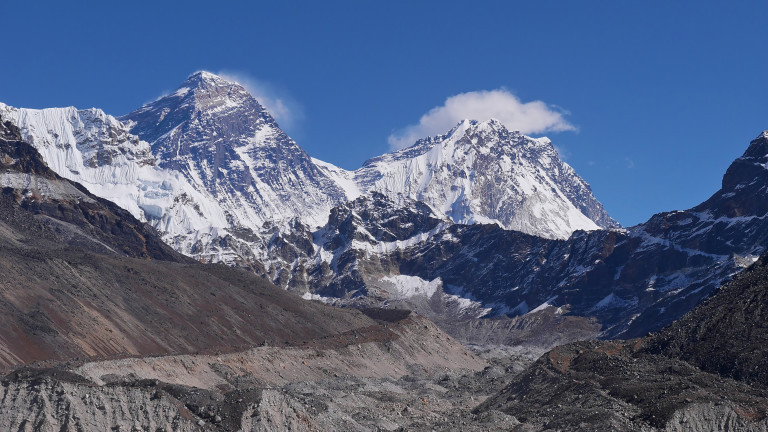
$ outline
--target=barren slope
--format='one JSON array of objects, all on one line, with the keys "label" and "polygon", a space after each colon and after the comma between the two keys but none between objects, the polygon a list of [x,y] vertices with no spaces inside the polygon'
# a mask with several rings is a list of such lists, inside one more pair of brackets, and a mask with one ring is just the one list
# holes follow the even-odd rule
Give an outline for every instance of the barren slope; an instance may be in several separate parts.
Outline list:
[{"label": "barren slope", "polygon": [[34,148],[19,140],[18,130],[0,121],[0,183],[3,188],[0,197],[0,329],[0,368],[40,360],[58,360],[104,356],[182,353],[248,346],[268,340],[303,340],[326,336],[373,324],[372,320],[355,311],[344,311],[304,301],[251,274],[222,266],[204,266],[174,252],[159,239],[153,230],[113,204],[90,195],[80,186],[59,177],[47,168]]}]

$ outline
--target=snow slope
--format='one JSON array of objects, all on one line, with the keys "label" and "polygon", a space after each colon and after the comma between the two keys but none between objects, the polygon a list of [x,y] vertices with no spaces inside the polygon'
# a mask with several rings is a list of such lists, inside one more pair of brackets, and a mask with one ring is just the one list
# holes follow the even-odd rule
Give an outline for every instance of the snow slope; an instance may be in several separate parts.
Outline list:
[{"label": "snow slope", "polygon": [[[559,159],[548,139],[533,139],[505,129],[498,121],[464,121],[445,135],[424,139],[409,148],[372,159],[357,171],[348,171],[310,157],[282,131],[268,112],[240,85],[204,71],[191,75],[177,90],[117,120],[96,109],[57,108],[44,110],[26,110],[2,106],[3,117],[15,122],[56,173],[83,184],[96,195],[112,200],[161,231],[164,240],[181,253],[206,261],[221,261],[266,273],[277,284],[306,291],[313,282],[307,270],[322,263],[338,271],[338,263],[320,238],[346,202],[380,193],[387,197],[402,226],[386,225],[390,233],[408,229],[427,214],[418,202],[422,200],[440,221],[446,216],[461,224],[490,223],[547,238],[566,238],[576,230],[594,230],[601,226],[616,226],[592,195],[588,185]],[[362,229],[354,241],[336,239],[352,250],[378,256],[403,249],[446,228],[443,223],[413,237],[368,243],[369,234]],[[349,292],[349,287],[338,285],[336,293]],[[332,248],[337,258],[343,249]]]}]

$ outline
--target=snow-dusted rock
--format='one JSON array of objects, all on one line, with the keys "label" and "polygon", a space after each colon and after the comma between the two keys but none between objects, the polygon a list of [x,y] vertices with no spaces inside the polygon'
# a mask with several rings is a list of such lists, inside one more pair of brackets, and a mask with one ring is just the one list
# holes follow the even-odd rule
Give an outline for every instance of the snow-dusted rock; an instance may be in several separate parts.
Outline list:
[{"label": "snow-dusted rock", "polygon": [[0,115],[16,124],[58,174],[81,183],[95,194],[115,202],[156,227],[176,250],[197,258],[244,266],[267,275],[273,282],[311,297],[380,301],[441,298],[470,302],[473,314],[525,314],[538,305],[564,307],[572,314],[597,317],[607,335],[641,335],[680,316],[725,280],[765,251],[768,206],[763,198],[768,182],[768,134],[763,133],[727,171],[721,190],[708,201],[688,211],[664,213],[628,230],[602,229],[616,227],[584,181],[560,160],[549,139],[532,139],[505,129],[498,121],[463,121],[447,134],[418,141],[414,146],[369,160],[358,170],[348,171],[310,157],[278,127],[270,115],[241,86],[205,72],[193,74],[176,91],[122,118],[123,123],[97,110],[54,109],[22,110],[0,105]]}]

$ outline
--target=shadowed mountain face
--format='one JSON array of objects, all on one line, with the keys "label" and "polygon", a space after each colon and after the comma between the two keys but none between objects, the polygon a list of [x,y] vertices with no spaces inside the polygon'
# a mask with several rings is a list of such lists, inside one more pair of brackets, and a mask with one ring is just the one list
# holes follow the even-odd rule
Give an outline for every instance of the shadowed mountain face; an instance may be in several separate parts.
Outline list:
[{"label": "shadowed mountain face", "polygon": [[726,430],[765,431],[768,426],[768,392],[731,379],[703,371],[681,360],[642,352],[643,340],[625,342],[582,342],[558,347],[547,353],[511,382],[506,388],[477,407],[475,413],[499,411],[512,415],[523,424],[512,430],[523,431],[568,430],[614,431],[679,431],[696,430],[703,431]]},{"label": "shadowed mountain face", "polygon": [[499,410],[515,415],[517,419],[540,428],[587,428],[591,430],[638,430],[645,427],[672,430],[766,430],[768,426],[768,272],[768,255],[764,255],[750,267],[715,291],[711,297],[658,333],[630,341],[581,342],[556,348],[546,354],[501,392],[478,407],[477,412]]},{"label": "shadowed mountain face", "polygon": [[501,392],[478,407],[477,412],[499,410],[515,415],[520,420],[541,428],[587,428],[591,430],[638,430],[651,427],[668,430],[766,430],[768,426],[768,317],[768,255],[764,255],[752,266],[718,289],[714,295],[659,333],[631,341],[582,342],[556,348],[545,355]]},{"label": "shadowed mountain face", "polygon": [[495,223],[507,229],[547,238],[567,239],[574,231],[618,227],[594,197],[588,184],[576,174],[570,166],[561,161],[551,141],[546,138],[534,139],[508,129],[496,119],[484,121],[464,120],[446,134],[420,140],[410,147],[371,159],[352,174],[360,190],[380,192],[402,206],[404,198],[421,201],[432,207],[438,214],[447,216],[457,223]]},{"label": "shadowed mountain face", "polygon": [[149,143],[159,166],[179,172],[200,190],[210,193],[228,214],[228,220],[233,227],[244,226],[256,230],[266,221],[275,222],[298,218],[310,224],[322,224],[331,206],[344,201],[346,196],[342,189],[315,164],[306,152],[281,130],[273,118],[242,86],[206,72],[199,72],[192,75],[173,93],[144,106],[120,119],[130,125],[132,132]]},{"label": "shadowed mountain face", "polygon": [[95,252],[117,254],[131,257],[182,262],[190,260],[174,251],[159,239],[152,228],[132,217],[129,213],[110,201],[93,196],[80,185],[61,178],[47,166],[35,148],[21,141],[18,129],[4,121],[0,126],[0,184],[2,191],[0,202],[3,212],[3,222],[13,228],[23,230],[32,238],[51,241],[60,245],[80,246]]},{"label": "shadowed mountain face", "polygon": [[326,336],[372,324],[372,320],[355,311],[343,311],[304,301],[251,274],[222,266],[204,266],[178,254],[162,243],[153,230],[113,204],[90,195],[80,186],[57,176],[43,162],[35,149],[19,140],[18,130],[0,121],[0,314],[0,368],[40,360],[63,360],[104,356],[162,354],[225,350],[271,341],[297,341]]},{"label": "shadowed mountain face", "polygon": [[[311,158],[279,128],[270,114],[241,86],[205,72],[194,73],[174,92],[117,120],[96,111],[67,109],[30,110],[3,108],[46,157],[60,163],[71,149],[80,149],[84,162],[73,178],[89,179],[89,190],[95,191],[103,167],[121,173],[118,185],[129,190],[130,174],[141,170],[141,187],[127,194],[123,204],[156,227],[175,250],[205,261],[222,262],[252,270],[286,289],[329,302],[343,302],[355,297],[370,297],[369,305],[418,296],[412,303],[436,305],[435,320],[453,320],[458,312],[475,318],[504,314],[516,317],[547,308],[579,318],[596,319],[604,337],[640,337],[677,319],[764,252],[768,234],[766,133],[759,136],[725,174],[721,190],[694,209],[657,214],[645,223],[626,229],[594,229],[616,226],[590,193],[588,185],[560,160],[549,140],[527,138],[493,121],[464,121],[446,135],[425,139],[408,148],[370,160],[357,171],[348,172]],[[95,159],[98,170],[86,173],[86,167],[101,150],[112,156]],[[139,141],[129,130],[150,142]],[[592,222],[577,223],[582,216]]]},{"label": "shadowed mountain face", "polygon": [[757,383],[768,386],[768,256],[763,256],[755,265],[741,273],[732,281],[724,285],[711,297],[682,318],[652,337],[648,351],[682,359],[707,371],[750,383]]}]

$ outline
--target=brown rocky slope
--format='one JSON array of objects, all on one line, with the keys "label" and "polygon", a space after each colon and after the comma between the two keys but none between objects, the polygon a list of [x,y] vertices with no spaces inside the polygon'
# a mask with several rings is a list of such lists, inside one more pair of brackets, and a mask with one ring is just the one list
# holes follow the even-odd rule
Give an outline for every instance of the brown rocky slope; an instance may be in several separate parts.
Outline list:
[{"label": "brown rocky slope", "polygon": [[[0,381],[0,430],[38,431],[165,430],[365,430],[425,428],[440,420],[455,425],[477,402],[502,386],[501,372],[486,373],[488,364],[425,319],[405,311],[377,310],[346,310],[304,300],[251,273],[219,265],[204,265],[184,257],[165,247],[152,230],[116,206],[91,196],[85,189],[50,172],[34,149],[18,139],[18,131],[0,121],[0,340],[0,368],[9,371]],[[478,385],[458,391],[458,384],[467,379]]]},{"label": "brown rocky slope", "polygon": [[43,162],[35,149],[20,141],[18,130],[0,120],[0,311],[0,367],[6,368],[40,360],[62,360],[132,355],[165,354],[234,349],[270,341],[298,341],[328,336],[374,324],[373,320],[356,311],[345,311],[302,300],[251,274],[222,266],[206,266],[185,258],[165,245],[150,228],[113,204],[95,197],[80,186],[56,175]]}]

